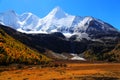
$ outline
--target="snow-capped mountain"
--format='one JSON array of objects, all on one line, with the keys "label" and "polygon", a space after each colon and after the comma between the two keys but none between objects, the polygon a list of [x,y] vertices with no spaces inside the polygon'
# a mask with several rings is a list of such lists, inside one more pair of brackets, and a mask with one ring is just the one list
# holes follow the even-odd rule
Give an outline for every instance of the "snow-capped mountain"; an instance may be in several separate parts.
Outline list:
[{"label": "snow-capped mountain", "polygon": [[0,20],[1,24],[3,24],[7,26],[11,26],[12,28],[17,29],[21,26],[20,25],[19,22],[18,24],[19,18],[16,13],[12,10],[9,10],[9,11],[2,13],[0,13]]},{"label": "snow-capped mountain", "polygon": [[40,28],[41,31],[50,32],[62,32],[63,33],[68,32],[68,30],[71,26],[75,16],[69,15],[62,10],[58,7],[54,9],[47,15],[47,16],[42,19],[41,20],[41,24],[40,22],[41,30]]},{"label": "snow-capped mountain", "polygon": [[33,13],[25,13],[19,16],[19,24],[21,25],[19,29],[26,31],[36,31],[37,26],[38,28],[39,22],[39,17],[36,17],[38,16],[31,14]]},{"label": "snow-capped mountain", "polygon": [[114,27],[100,20],[89,16],[85,17],[76,16],[72,15],[70,15],[64,12],[60,7],[57,7],[53,9],[48,15],[43,18],[40,18],[35,15],[31,13],[25,13],[21,15],[16,14],[14,11],[9,11],[2,13],[0,13],[0,23],[11,27],[21,32],[30,33],[44,33],[59,32],[63,33],[65,36],[69,37],[73,35],[79,35],[79,37],[82,37],[82,34],[86,35],[90,34],[94,32],[94,33],[98,33],[100,32],[105,33],[114,32],[118,32]]}]

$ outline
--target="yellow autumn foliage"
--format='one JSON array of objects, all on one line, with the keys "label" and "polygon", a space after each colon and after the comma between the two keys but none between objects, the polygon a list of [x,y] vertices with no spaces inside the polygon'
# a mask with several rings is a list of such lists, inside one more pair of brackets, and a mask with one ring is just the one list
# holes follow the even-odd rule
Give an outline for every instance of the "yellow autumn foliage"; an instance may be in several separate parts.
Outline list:
[{"label": "yellow autumn foliage", "polygon": [[41,54],[36,51],[32,50],[28,47],[17,40],[16,40],[10,36],[1,29],[0,30],[0,64],[5,64],[18,63],[33,64],[40,64],[47,63],[51,60],[45,56]]}]

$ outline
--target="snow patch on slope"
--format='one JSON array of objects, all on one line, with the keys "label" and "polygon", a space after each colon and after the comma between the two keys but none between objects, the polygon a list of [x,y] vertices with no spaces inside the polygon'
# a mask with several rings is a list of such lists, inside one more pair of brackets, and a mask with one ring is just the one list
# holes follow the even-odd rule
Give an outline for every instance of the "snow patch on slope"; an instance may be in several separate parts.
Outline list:
[{"label": "snow patch on slope", "polygon": [[85,59],[81,57],[76,54],[70,54],[74,57],[72,57],[71,60],[78,60],[87,61]]}]

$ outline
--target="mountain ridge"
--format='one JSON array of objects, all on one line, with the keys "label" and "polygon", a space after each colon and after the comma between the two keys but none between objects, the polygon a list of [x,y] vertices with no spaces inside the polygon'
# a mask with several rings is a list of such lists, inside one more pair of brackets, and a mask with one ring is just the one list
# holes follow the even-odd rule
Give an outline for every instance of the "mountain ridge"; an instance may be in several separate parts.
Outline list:
[{"label": "mountain ridge", "polygon": [[[60,7],[57,7],[55,8],[49,13],[45,17],[41,18],[40,18],[37,16],[31,13],[24,13],[21,15],[16,14],[14,11],[10,11],[3,13],[0,14],[0,20],[1,24],[3,24],[7,26],[10,26],[15,29],[21,32],[30,34],[35,33],[46,33],[59,32],[63,33],[67,38],[68,34],[69,36],[76,35],[83,33],[85,33],[89,35],[90,34],[94,31],[94,32],[98,33],[103,32],[101,33],[118,32],[118,30],[111,25],[103,21],[90,16],[83,17],[79,16],[70,15],[64,12]],[[8,14],[6,15],[1,15],[3,14]]]},{"label": "mountain ridge", "polygon": [[6,26],[4,26],[0,25],[0,64],[2,65],[15,64],[13,63],[18,64],[45,64],[45,63],[50,61],[52,59],[50,59],[44,55],[34,50],[33,50],[27,46],[16,39],[12,36],[7,33],[5,32],[7,31],[3,31],[5,30],[1,28]]},{"label": "mountain ridge", "polygon": [[[48,53],[51,53],[53,56],[54,55],[58,56],[59,55],[65,58],[67,57],[64,55],[76,54],[80,55],[83,54],[85,58],[85,59],[99,60],[106,60],[106,55],[105,57],[103,56],[109,53],[109,52],[113,50],[118,43],[120,39],[120,32],[115,28],[111,25],[103,21],[90,16],[85,17],[70,15],[66,13],[58,7],[56,8],[54,8],[48,15],[43,18],[40,18],[35,15],[34,15],[31,13],[25,13],[21,15],[17,15],[14,11],[10,11],[11,14],[12,12],[12,15],[8,13],[2,13],[6,15],[4,15],[0,14],[0,20],[1,24],[9,26],[9,28],[5,26],[3,27],[1,27],[4,31],[12,37],[26,45],[40,52],[44,52],[49,55]],[[54,54],[51,52],[55,52]],[[111,54],[113,54],[112,51]],[[117,60],[119,59],[114,59]]]},{"label": "mountain ridge", "polygon": [[[65,37],[62,33],[58,33],[46,34],[28,34],[19,32],[9,27],[4,26],[0,27],[8,34],[15,39],[28,46],[33,49],[37,50],[38,52],[42,53],[51,58],[52,55],[53,59],[55,56],[55,59],[59,57],[59,58],[64,59],[69,59],[70,54],[74,54],[83,55],[79,57],[85,58],[88,61],[97,61],[95,60],[102,61],[108,61],[112,59],[116,54],[115,52],[114,55],[111,55],[110,53],[111,57],[107,57],[106,55],[110,55],[108,54],[114,49],[120,40],[120,34],[117,33],[113,34],[113,33],[108,35],[104,34],[98,34],[90,37],[97,40],[88,40],[84,38],[80,41],[78,41],[74,40],[74,36],[73,38],[69,40],[65,38]],[[116,56],[114,60],[113,58],[113,61],[118,61],[117,57]]]}]

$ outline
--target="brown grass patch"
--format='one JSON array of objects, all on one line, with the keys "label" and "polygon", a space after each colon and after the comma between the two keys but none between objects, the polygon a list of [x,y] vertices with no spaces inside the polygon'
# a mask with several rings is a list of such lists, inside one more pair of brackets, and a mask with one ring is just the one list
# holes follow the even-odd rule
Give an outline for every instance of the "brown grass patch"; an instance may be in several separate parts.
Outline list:
[{"label": "brown grass patch", "polygon": [[38,67],[39,65],[33,67],[21,69],[12,70],[0,72],[0,80],[119,80],[120,78],[120,63],[67,63],[67,67],[51,67],[53,68],[49,67],[43,68]]}]

